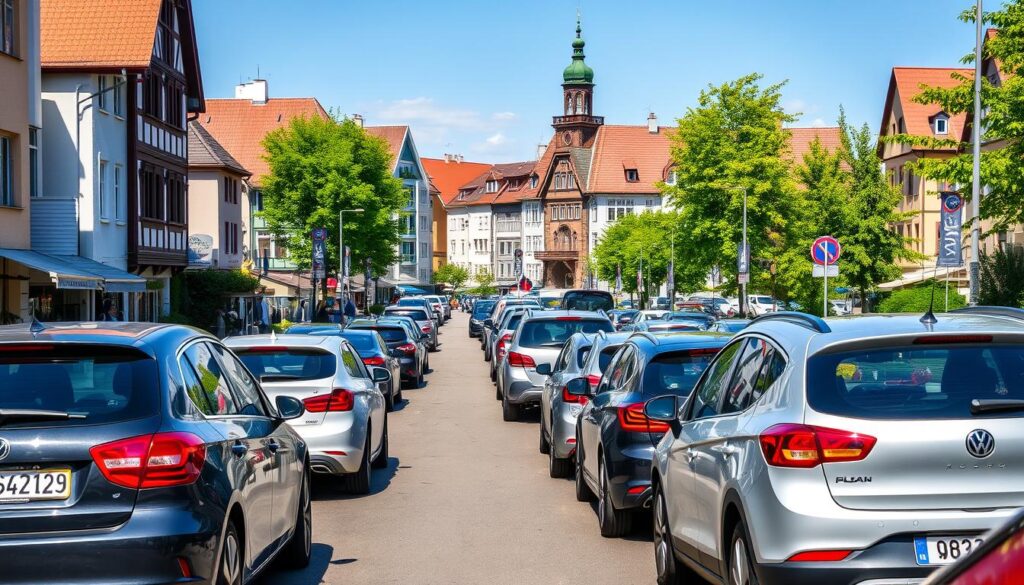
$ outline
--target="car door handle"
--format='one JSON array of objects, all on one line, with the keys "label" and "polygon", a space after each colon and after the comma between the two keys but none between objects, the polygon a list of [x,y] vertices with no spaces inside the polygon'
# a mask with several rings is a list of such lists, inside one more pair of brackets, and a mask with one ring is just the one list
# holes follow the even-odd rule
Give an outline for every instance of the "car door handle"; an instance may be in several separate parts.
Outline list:
[{"label": "car door handle", "polygon": [[232,444],[231,450],[234,455],[238,457],[242,457],[247,453],[248,449],[245,445],[238,441],[233,445]]},{"label": "car door handle", "polygon": [[726,459],[730,456],[735,455],[739,453],[739,448],[725,444],[723,445],[716,445],[711,447],[711,449],[722,454]]}]

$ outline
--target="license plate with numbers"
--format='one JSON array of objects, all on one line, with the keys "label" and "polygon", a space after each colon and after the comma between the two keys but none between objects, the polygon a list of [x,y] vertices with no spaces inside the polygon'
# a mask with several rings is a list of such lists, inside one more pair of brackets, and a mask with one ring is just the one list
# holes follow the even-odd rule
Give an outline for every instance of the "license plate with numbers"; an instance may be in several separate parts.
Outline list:
[{"label": "license plate with numbers", "polygon": [[983,541],[980,537],[958,536],[931,536],[927,537],[915,537],[915,543],[916,561],[918,565],[944,565],[953,563],[962,558],[981,545]]},{"label": "license plate with numbers", "polygon": [[71,495],[71,471],[67,469],[0,471],[0,502],[17,502],[51,500],[65,500]]}]

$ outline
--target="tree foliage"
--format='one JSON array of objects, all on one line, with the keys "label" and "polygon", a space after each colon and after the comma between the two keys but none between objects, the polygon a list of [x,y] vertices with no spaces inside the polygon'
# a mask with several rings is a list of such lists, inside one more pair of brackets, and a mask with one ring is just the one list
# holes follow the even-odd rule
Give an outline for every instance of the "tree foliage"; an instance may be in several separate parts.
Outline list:
[{"label": "tree foliage", "polygon": [[481,269],[474,275],[473,279],[477,286],[472,289],[472,293],[484,296],[493,295],[498,292],[495,279],[492,273],[486,269]]},{"label": "tree foliage", "polygon": [[228,270],[208,269],[186,271],[176,276],[171,288],[181,291],[181,305],[174,310],[189,323],[200,328],[209,328],[215,323],[217,309],[225,307],[232,294],[248,294],[256,292],[259,285],[259,278],[238,270]]},{"label": "tree foliage", "polygon": [[[985,43],[983,57],[995,59],[1003,72],[1000,85],[993,85],[988,78],[982,78],[982,103],[987,113],[982,128],[982,144],[997,142],[997,147],[987,147],[981,158],[981,181],[988,189],[979,206],[982,219],[993,220],[993,231],[1002,231],[1011,225],[1024,222],[1024,76],[1024,0],[1012,0],[997,11],[985,14],[985,20],[999,29],[999,34]],[[914,168],[918,175],[961,186],[961,194],[968,200],[971,196],[973,157],[969,135],[953,136],[943,139],[927,136],[912,136],[904,134],[886,139],[894,142],[928,148],[956,148],[960,154],[946,159],[928,158],[920,159]],[[920,104],[936,104],[949,115],[973,114],[974,83],[973,75],[953,74],[960,84],[950,88],[928,87],[913,99]],[[960,17],[966,22],[975,22],[973,7]],[[974,63],[974,51],[963,59],[963,63]]]},{"label": "tree foliage", "polygon": [[[882,301],[879,306],[880,311],[886,313],[925,313],[931,304],[934,284],[934,310],[938,312],[946,309],[945,298],[945,284],[941,282],[934,282],[930,280],[915,286],[893,291],[890,296]],[[966,298],[954,290],[950,288],[948,309],[952,310],[966,306]]]},{"label": "tree foliage", "polygon": [[394,218],[406,204],[409,196],[401,181],[392,175],[392,157],[384,140],[368,134],[354,122],[310,117],[293,119],[289,124],[268,134],[263,141],[271,173],[264,179],[262,215],[266,220],[269,231],[290,251],[292,258],[300,267],[308,269],[311,263],[311,231],[318,227],[328,228],[326,263],[328,272],[335,272],[339,266],[338,233],[339,211],[360,208],[365,212],[344,214],[344,243],[351,248],[353,270],[366,258],[371,258],[376,273],[383,273],[396,259],[396,247],[399,242],[399,228]]},{"label": "tree foliage", "polygon": [[1024,250],[1016,247],[1011,247],[1004,249],[997,249],[993,255],[983,254],[981,260],[980,293],[977,304],[983,305],[1017,307],[1024,307]]},{"label": "tree foliage", "polygon": [[439,267],[433,274],[433,283],[444,283],[451,286],[453,295],[469,281],[470,276],[469,271],[465,268],[455,264],[448,263]]}]

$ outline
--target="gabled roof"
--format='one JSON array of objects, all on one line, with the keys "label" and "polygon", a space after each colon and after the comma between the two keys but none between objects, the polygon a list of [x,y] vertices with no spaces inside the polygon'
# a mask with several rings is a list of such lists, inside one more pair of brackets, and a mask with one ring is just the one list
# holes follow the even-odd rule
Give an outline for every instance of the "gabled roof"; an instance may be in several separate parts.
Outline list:
[{"label": "gabled roof", "polygon": [[243,176],[251,174],[218,142],[210,135],[208,131],[196,121],[191,121],[189,125],[188,144],[188,163],[189,169],[224,169]]},{"label": "gabled roof", "polygon": [[[645,126],[602,125],[599,129],[595,139],[589,179],[585,183],[585,192],[593,193],[656,194],[661,193],[655,184],[665,179],[665,172],[671,160],[669,136],[673,130],[663,128],[653,133]],[[639,181],[630,183],[626,179],[626,166],[638,171]]]},{"label": "gabled roof", "polygon": [[155,37],[162,0],[42,0],[40,7],[40,24],[41,64],[44,69],[57,68],[120,67],[131,69],[145,69],[150,65],[154,48]]},{"label": "gabled roof", "polygon": [[810,150],[811,145],[817,138],[825,150],[834,153],[842,147],[841,128],[837,127],[786,128],[790,136],[789,142],[790,146],[789,159],[799,164],[803,163],[804,157]]},{"label": "gabled roof", "polygon": [[[973,69],[954,68],[893,67],[881,124],[880,136],[891,136],[890,119],[894,104],[897,99],[902,111],[907,134],[915,136],[933,136],[929,119],[942,110],[938,104],[919,104],[912,99],[920,94],[923,86],[947,88],[954,87],[962,83],[952,75],[960,74],[973,79]],[[962,135],[966,119],[964,113],[949,117],[948,137],[958,137]]]},{"label": "gabled roof", "polygon": [[[449,207],[463,207],[518,202],[530,193],[529,184],[529,177],[534,169],[535,161],[506,163],[490,165],[488,169],[458,188]],[[498,191],[491,193],[486,193],[486,183],[492,180],[499,181]],[[513,178],[520,178],[522,182],[519,188],[511,191],[508,180]],[[467,192],[463,199],[458,198],[459,193]]]},{"label": "gabled roof", "polygon": [[461,187],[488,170],[491,165],[486,163],[462,162],[451,160],[427,158],[422,158],[421,161],[432,183],[440,192],[440,199],[445,206],[449,205],[457,196]]},{"label": "gabled roof", "polygon": [[396,169],[405,141],[406,137],[409,131],[409,127],[404,125],[398,126],[369,126],[364,128],[368,134],[382,138],[387,142],[389,150],[392,156],[393,164],[392,170]]},{"label": "gabled roof", "polygon": [[265,152],[262,143],[265,136],[275,129],[285,126],[294,118],[319,116],[326,119],[330,116],[315,98],[271,98],[264,104],[254,104],[250,99],[207,99],[206,112],[198,117],[199,122],[241,165],[252,173],[253,184],[259,186],[263,177],[269,173],[269,164],[264,160]]}]

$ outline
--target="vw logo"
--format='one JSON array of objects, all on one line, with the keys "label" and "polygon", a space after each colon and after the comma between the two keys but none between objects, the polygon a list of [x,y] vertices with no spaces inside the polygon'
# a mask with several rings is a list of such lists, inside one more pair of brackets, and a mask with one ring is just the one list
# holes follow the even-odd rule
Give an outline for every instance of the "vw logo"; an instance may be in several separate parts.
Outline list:
[{"label": "vw logo", "polygon": [[988,431],[981,429],[977,429],[968,434],[966,441],[966,447],[969,454],[979,459],[988,457],[993,453],[995,445],[994,437]]},{"label": "vw logo", "polygon": [[4,460],[9,456],[11,448],[10,444],[7,440],[0,438],[0,460]]}]

